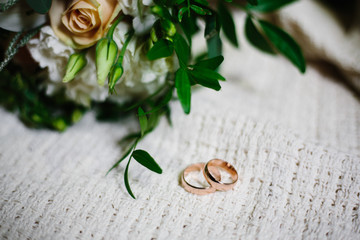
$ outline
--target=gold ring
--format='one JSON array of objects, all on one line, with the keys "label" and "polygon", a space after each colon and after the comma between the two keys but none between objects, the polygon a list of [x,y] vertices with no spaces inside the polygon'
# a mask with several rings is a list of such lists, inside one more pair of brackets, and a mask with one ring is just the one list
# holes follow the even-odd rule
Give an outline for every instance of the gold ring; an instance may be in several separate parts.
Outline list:
[{"label": "gold ring", "polygon": [[[204,167],[206,163],[196,163],[189,166],[184,170],[182,175],[181,178],[181,183],[183,188],[187,191],[194,194],[200,195],[204,195],[215,192],[217,190],[211,186],[213,185],[210,185],[206,187],[201,187],[195,186],[191,184],[186,180],[186,176],[190,175],[189,174],[189,173],[198,171],[199,172],[203,172]],[[209,167],[212,173],[213,178],[216,179],[220,181],[221,176],[219,170],[210,166],[211,167]]]},{"label": "gold ring", "polygon": [[[217,190],[224,191],[226,191],[232,189],[235,185],[238,179],[238,174],[234,167],[232,165],[225,161],[220,159],[213,159],[206,163],[204,167],[204,175],[206,179],[211,186]],[[221,169],[225,171],[230,174],[230,179],[231,177],[232,182],[226,183],[228,182],[222,182],[218,175],[219,173],[214,172],[214,169]]]}]

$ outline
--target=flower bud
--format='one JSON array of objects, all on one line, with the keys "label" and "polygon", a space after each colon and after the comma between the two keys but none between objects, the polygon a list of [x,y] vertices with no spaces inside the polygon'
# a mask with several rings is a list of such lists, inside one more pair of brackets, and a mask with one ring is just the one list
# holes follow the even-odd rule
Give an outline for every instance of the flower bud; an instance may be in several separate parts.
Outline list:
[{"label": "flower bud", "polygon": [[113,66],[109,75],[109,89],[112,94],[114,91],[115,84],[116,84],[123,74],[123,68],[121,64],[119,62]]},{"label": "flower bud", "polygon": [[151,8],[151,12],[161,17],[164,17],[165,16],[163,7],[161,7],[157,5],[156,5],[152,7]]},{"label": "flower bud", "polygon": [[67,124],[64,119],[58,118],[60,119],[54,119],[56,120],[52,121],[52,127],[59,131],[63,131],[67,128]]},{"label": "flower bud", "polygon": [[66,67],[66,72],[64,77],[63,80],[65,83],[70,81],[73,80],[78,73],[80,71],[86,66],[87,62],[87,60],[85,56],[85,52],[81,52],[79,53],[75,53],[70,56]]},{"label": "flower bud", "polygon": [[103,86],[108,75],[116,59],[118,51],[118,49],[117,45],[114,40],[107,38],[103,38],[97,43],[96,50],[96,59],[97,79],[99,86]]},{"label": "flower bud", "polygon": [[174,36],[176,33],[176,28],[175,26],[171,21],[167,20],[162,20],[161,22],[161,26],[166,35],[170,37]]},{"label": "flower bud", "polygon": [[158,39],[156,31],[154,27],[153,27],[150,32],[150,35],[151,39],[154,43],[158,41],[160,39]]}]

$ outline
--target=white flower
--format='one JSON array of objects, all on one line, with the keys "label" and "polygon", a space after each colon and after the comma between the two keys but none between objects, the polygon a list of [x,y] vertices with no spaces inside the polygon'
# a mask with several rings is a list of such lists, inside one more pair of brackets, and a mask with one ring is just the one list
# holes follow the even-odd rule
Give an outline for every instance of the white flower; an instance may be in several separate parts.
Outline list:
[{"label": "white flower", "polygon": [[[150,9],[149,7],[153,5],[153,1],[151,0],[124,0],[120,1],[120,6],[122,11],[125,15],[129,15],[133,17],[133,26],[136,35],[142,35],[145,33],[149,32],[151,28],[156,20],[156,18],[154,15],[150,14]],[[138,10],[140,9],[141,11]]]},{"label": "white flower", "polygon": [[[47,80],[45,84],[47,88],[47,94],[51,95],[64,88],[66,96],[70,99],[85,106],[89,106],[92,100],[99,101],[103,101],[109,96],[107,83],[105,86],[99,86],[96,78],[95,55],[95,51],[94,47],[90,48],[86,55],[88,63],[71,82],[67,83],[62,82],[66,67],[69,57],[74,51],[71,47],[64,45],[55,35],[50,27],[44,27],[41,30],[38,38],[32,39],[27,45],[33,58],[37,61],[42,68],[47,68]],[[115,88],[117,95],[112,95],[110,99],[122,103],[133,99],[136,97],[143,97],[147,96],[155,91],[164,84],[168,73],[174,70],[174,58],[161,59],[153,61],[149,61],[146,56],[147,42],[135,36],[134,36],[126,49],[123,61],[124,74],[118,82]],[[114,33],[114,39],[120,50],[124,44],[129,27],[126,23],[120,23]]]},{"label": "white flower", "polygon": [[121,2],[120,0],[120,4],[122,12],[126,15],[130,15],[131,16],[136,17],[140,15],[139,8],[144,14],[144,12],[149,10],[146,8],[154,4],[152,0],[122,0]]},{"label": "white flower", "polygon": [[74,51],[72,48],[64,44],[57,38],[49,25],[41,29],[39,38],[36,38],[29,41],[27,46],[32,56],[39,64],[43,68],[47,68],[48,76],[48,80],[44,83],[47,87],[47,94],[51,95],[57,92],[63,88],[65,88],[65,93],[68,98],[76,102],[86,106],[90,105],[91,100],[104,101],[108,94],[108,90],[98,86],[95,72],[96,70],[94,60],[93,51],[89,51],[87,54],[88,63],[86,67],[76,76],[74,80],[68,83],[63,83],[62,80],[65,73],[66,67],[69,57]]},{"label": "white flower", "polygon": [[[126,50],[123,61],[123,65],[124,71],[123,75],[115,87],[117,95],[121,97],[116,99],[124,100],[129,100],[129,97],[134,96],[142,97],[151,94],[164,84],[168,73],[174,71],[174,57],[164,58],[153,61],[148,60],[146,53],[148,42],[139,40],[135,35],[130,42]],[[123,23],[120,23],[114,33],[114,39],[120,49],[121,49],[126,39],[126,34],[129,30],[129,26]]]}]

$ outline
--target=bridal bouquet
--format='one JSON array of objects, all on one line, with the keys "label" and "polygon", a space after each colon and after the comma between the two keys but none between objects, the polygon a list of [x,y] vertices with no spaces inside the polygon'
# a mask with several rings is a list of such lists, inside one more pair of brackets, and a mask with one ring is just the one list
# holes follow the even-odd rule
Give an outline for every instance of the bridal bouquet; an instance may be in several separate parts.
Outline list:
[{"label": "bridal bouquet", "polygon": [[[234,47],[238,46],[235,23],[231,13],[236,8],[246,12],[245,34],[249,42],[260,50],[271,54],[280,53],[289,59],[301,72],[305,72],[305,61],[298,44],[285,32],[267,21],[260,19],[261,13],[274,11],[294,1],[292,0],[253,0],[243,1],[221,0],[215,2],[204,0],[28,0],[9,0],[1,4],[0,24],[2,40],[3,60],[0,64],[0,103],[10,110],[16,111],[27,125],[35,127],[47,127],[62,131],[68,126],[78,121],[86,110],[93,109],[102,117],[119,115],[129,112],[135,112],[139,121],[140,131],[125,137],[131,144],[125,153],[109,171],[119,165],[123,160],[128,159],[124,175],[125,186],[129,194],[134,197],[128,181],[128,172],[130,161],[134,159],[147,168],[157,173],[163,172],[160,167],[148,152],[137,148],[137,143],[155,128],[161,115],[165,115],[171,124],[169,101],[178,99],[186,115],[191,111],[191,90],[193,86],[201,86],[218,91],[221,87],[220,82],[226,79],[217,71],[224,58],[221,54],[222,41],[224,36]],[[207,44],[207,51],[197,56],[192,56],[192,38],[198,31],[202,31]]]}]

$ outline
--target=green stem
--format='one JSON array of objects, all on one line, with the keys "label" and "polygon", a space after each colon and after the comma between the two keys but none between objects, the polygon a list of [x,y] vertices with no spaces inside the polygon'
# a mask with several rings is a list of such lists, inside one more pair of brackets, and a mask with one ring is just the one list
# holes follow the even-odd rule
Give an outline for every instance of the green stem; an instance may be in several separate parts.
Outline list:
[{"label": "green stem", "polygon": [[163,89],[168,86],[168,83],[166,83],[162,86],[152,94],[148,97],[143,100],[128,107],[123,110],[126,112],[135,108],[142,105],[143,103],[149,99],[150,99],[154,97],[160,93]]},{"label": "green stem", "polygon": [[128,32],[128,36],[125,41],[123,45],[120,53],[119,56],[118,62],[120,62],[122,64],[126,49],[130,41],[134,34],[134,30],[133,29]]},{"label": "green stem", "polygon": [[107,34],[107,37],[111,39],[113,38],[113,34],[116,27],[124,17],[124,15],[120,15],[122,16],[119,16],[111,26]]},{"label": "green stem", "polygon": [[188,12],[187,10],[188,14],[189,19],[190,17],[190,0],[187,0],[187,6]]}]

